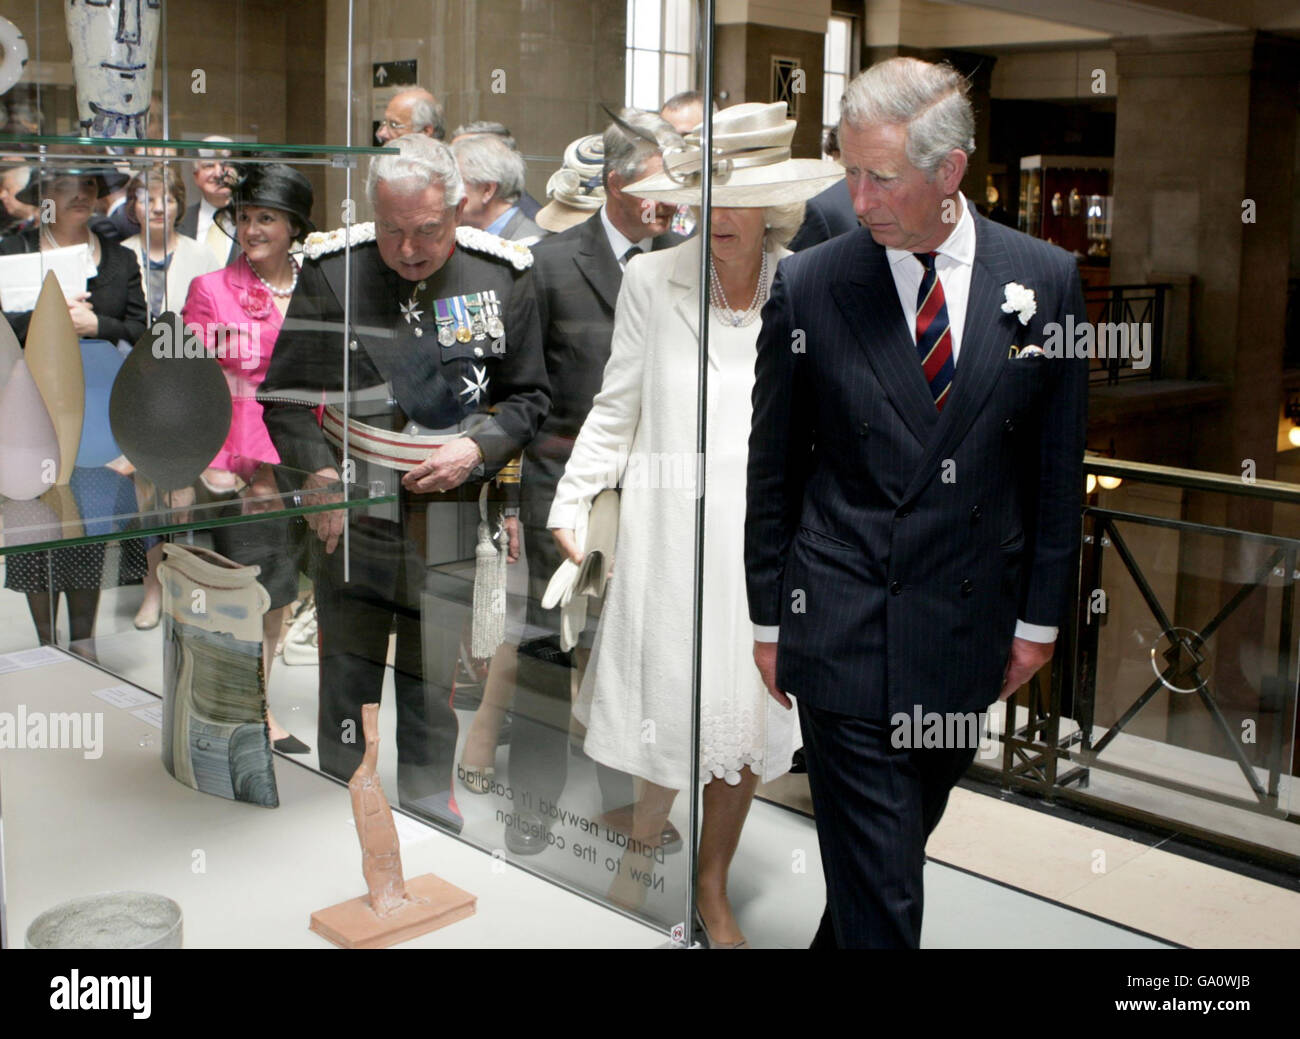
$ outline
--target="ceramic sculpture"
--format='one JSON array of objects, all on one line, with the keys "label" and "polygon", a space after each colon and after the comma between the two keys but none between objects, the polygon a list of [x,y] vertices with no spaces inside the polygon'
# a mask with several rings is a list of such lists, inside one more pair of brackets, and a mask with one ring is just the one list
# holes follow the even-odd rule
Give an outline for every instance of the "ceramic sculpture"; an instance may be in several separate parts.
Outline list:
[{"label": "ceramic sculpture", "polygon": [[22,355],[21,346],[9,323],[2,313],[0,313],[0,390],[5,386],[10,372],[16,362]]},{"label": "ceramic sculpture", "polygon": [[51,271],[45,278],[29,323],[24,357],[44,401],[58,438],[60,462],[56,483],[67,484],[76,460],[81,435],[85,398],[82,356],[77,335],[68,312],[67,302],[55,274]]},{"label": "ceramic sculpture", "polygon": [[65,0],[66,27],[73,57],[81,135],[86,137],[143,139],[147,136],[147,125],[161,15],[161,0]]},{"label": "ceramic sculpture", "polygon": [[36,383],[29,371],[25,359],[19,359],[12,368],[8,380],[0,391],[0,495],[20,502],[34,499],[51,489],[59,468],[60,453],[56,432]]},{"label": "ceramic sculpture", "polygon": [[167,543],[158,572],[163,594],[164,638],[164,686],[162,756],[165,767],[180,782],[202,792],[276,808],[278,799],[268,727],[262,649],[262,620],[271,599],[257,579],[261,568],[239,565],[209,550]]},{"label": "ceramic sculpture", "polygon": [[406,883],[403,877],[399,838],[393,815],[378,777],[379,711],[378,703],[361,706],[365,749],[363,760],[348,784],[362,856],[362,870],[369,893],[312,914],[310,928],[337,945],[347,948],[385,948],[473,915],[477,897],[429,873]]},{"label": "ceramic sculpture", "polygon": [[0,61],[0,95],[9,91],[20,79],[25,69],[29,55],[28,47],[22,32],[14,23],[4,18],[0,18],[0,54],[4,57]]},{"label": "ceramic sculpture", "polygon": [[163,314],[135,346],[118,373],[110,394],[109,415],[112,434],[126,457],[161,490],[175,490],[190,486],[211,462],[224,443],[230,427],[232,412],[230,391],[220,363],[208,355],[184,357],[180,320],[173,314]]},{"label": "ceramic sculpture", "polygon": [[116,377],[124,362],[123,356],[111,342],[87,339],[80,342],[85,389],[85,402],[81,436],[76,458],[76,467],[99,467],[107,465],[122,453],[113,437],[109,421],[109,400]]}]

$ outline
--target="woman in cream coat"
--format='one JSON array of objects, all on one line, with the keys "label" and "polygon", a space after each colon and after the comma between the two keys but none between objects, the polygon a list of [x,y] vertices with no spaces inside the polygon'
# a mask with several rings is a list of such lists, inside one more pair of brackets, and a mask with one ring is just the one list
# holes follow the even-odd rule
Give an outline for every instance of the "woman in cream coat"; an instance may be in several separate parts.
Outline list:
[{"label": "woman in cream coat", "polygon": [[[647,781],[634,813],[633,841],[653,847],[678,791],[689,787],[695,534],[699,279],[701,240],[698,236],[679,246],[635,257],[628,265],[618,302],[610,355],[602,383],[555,495],[548,523],[569,560],[581,561],[574,534],[596,494],[609,486],[622,488],[614,569],[575,713],[588,728],[583,750],[593,759]],[[746,945],[726,896],[727,874],[756,785],[786,772],[798,740],[795,715],[769,698],[753,661],[742,555],[746,466],[759,313],[787,242],[802,221],[803,202],[843,174],[834,164],[787,158],[794,125],[780,104],[740,104],[715,116],[714,146],[726,157],[747,159],[713,192],[708,369],[699,767],[706,784],[698,863],[697,906],[706,942],[718,948]],[[658,201],[699,204],[698,150],[666,157],[668,170],[628,187],[629,193]],[[610,896],[636,891],[624,878],[643,865],[629,849]]]}]

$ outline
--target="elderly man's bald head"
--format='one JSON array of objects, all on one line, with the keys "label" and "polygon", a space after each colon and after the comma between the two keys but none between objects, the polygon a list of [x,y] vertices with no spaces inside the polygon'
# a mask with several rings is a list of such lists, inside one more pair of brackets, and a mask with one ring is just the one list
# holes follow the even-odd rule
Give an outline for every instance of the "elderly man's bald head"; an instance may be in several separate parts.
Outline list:
[{"label": "elderly man's bald head", "polygon": [[382,145],[399,137],[419,133],[440,140],[445,138],[445,120],[443,108],[432,93],[419,86],[401,90],[392,97],[386,107],[383,120],[375,135]]}]

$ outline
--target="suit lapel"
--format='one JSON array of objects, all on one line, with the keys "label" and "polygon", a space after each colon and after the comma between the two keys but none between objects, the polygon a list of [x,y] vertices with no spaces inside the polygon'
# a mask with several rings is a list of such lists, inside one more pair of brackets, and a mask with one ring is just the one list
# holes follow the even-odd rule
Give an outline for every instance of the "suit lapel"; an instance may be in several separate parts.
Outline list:
[{"label": "suit lapel", "polygon": [[906,497],[919,493],[940,461],[950,455],[982,409],[1002,372],[1008,344],[1014,339],[1014,316],[1001,313],[1000,308],[1006,283],[1014,279],[1003,245],[996,237],[992,224],[973,213],[976,235],[976,246],[961,346],[947,403],[941,414],[923,460],[913,475]]},{"label": "suit lapel", "polygon": [[897,296],[885,249],[874,242],[866,228],[848,233],[857,235],[858,247],[852,261],[852,271],[848,280],[832,283],[832,295],[891,403],[920,444],[928,443],[939,418]]},{"label": "suit lapel", "polygon": [[623,272],[609,246],[599,211],[583,224],[583,235],[577,251],[574,256],[574,261],[582,275],[611,310],[615,309]]},{"label": "suit lapel", "polygon": [[[674,309],[689,328],[698,343],[699,335],[699,298],[701,246],[701,239],[697,236],[690,239],[675,251],[673,264],[669,277]],[[716,369],[717,363],[710,343],[709,363]]]}]

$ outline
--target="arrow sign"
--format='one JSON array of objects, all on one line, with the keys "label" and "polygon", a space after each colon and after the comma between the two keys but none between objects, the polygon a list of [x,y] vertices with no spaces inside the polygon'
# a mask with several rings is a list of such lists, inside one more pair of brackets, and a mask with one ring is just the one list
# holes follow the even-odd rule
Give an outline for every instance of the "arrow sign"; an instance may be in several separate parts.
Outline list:
[{"label": "arrow sign", "polygon": [[382,62],[376,62],[372,64],[374,87],[395,87],[416,85],[417,81],[417,61],[413,59]]}]

